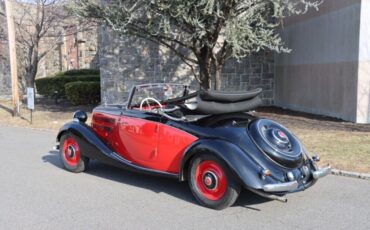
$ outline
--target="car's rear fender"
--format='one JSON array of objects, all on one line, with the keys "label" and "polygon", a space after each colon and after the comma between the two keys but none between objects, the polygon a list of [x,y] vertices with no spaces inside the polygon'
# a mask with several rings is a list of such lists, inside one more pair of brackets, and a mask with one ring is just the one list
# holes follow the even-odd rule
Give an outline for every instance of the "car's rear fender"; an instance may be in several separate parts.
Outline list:
[{"label": "car's rear fender", "polygon": [[184,152],[180,167],[179,178],[182,181],[187,180],[188,170],[192,157],[196,156],[203,153],[210,153],[215,155],[225,162],[236,179],[246,188],[261,189],[264,183],[261,178],[260,172],[262,171],[262,167],[257,164],[254,160],[245,153],[238,147],[230,142],[218,139],[200,139],[187,148]]}]

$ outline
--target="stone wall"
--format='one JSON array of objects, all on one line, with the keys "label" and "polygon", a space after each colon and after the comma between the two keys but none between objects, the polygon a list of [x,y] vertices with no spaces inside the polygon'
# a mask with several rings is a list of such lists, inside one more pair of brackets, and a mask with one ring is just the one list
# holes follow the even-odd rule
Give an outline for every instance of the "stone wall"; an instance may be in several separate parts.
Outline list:
[{"label": "stone wall", "polygon": [[10,73],[9,58],[7,50],[8,48],[7,44],[4,45],[4,43],[0,42],[0,97],[5,97],[11,95],[11,78]]},{"label": "stone wall", "polygon": [[262,96],[261,96],[265,105],[272,105],[274,102],[274,73],[275,69],[274,62],[274,54],[267,52],[262,52],[245,58],[239,62],[235,60],[228,61],[224,67],[222,77],[222,87],[221,87],[223,91],[240,91],[251,90],[257,88],[263,88]]},{"label": "stone wall", "polygon": [[[199,84],[192,78],[190,69],[175,55],[167,49],[159,46],[150,42],[135,38],[121,37],[103,26],[100,27],[98,36],[100,53],[99,51],[102,91],[102,103],[121,103],[125,101],[132,86],[136,84],[159,82],[173,82],[190,84],[193,88],[197,89]],[[260,53],[243,59],[239,63],[235,60],[231,60],[224,66],[222,77],[222,90],[229,91],[243,91],[261,87],[263,91],[262,97],[265,105],[269,105],[273,104],[274,74],[274,55],[270,53]]]}]

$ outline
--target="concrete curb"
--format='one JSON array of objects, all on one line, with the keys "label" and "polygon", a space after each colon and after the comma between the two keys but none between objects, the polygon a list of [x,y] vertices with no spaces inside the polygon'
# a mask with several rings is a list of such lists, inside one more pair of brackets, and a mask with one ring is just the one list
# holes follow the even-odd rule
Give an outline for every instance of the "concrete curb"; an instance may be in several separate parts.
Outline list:
[{"label": "concrete curb", "polygon": [[332,169],[331,172],[331,174],[339,176],[344,176],[348,177],[357,178],[361,179],[370,180],[370,174],[366,173],[362,173],[346,171],[344,170]]}]

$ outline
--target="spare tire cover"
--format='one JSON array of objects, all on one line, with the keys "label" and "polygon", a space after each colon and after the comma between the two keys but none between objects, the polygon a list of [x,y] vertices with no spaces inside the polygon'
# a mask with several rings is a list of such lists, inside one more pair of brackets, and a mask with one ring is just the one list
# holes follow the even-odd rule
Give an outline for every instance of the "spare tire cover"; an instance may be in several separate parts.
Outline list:
[{"label": "spare tire cover", "polygon": [[298,166],[302,162],[303,158],[302,150],[301,146],[299,142],[286,128],[279,124],[273,121],[266,119],[257,119],[250,124],[249,128],[249,132],[252,138],[262,151],[266,154],[272,159],[278,163],[286,167],[293,168]]}]

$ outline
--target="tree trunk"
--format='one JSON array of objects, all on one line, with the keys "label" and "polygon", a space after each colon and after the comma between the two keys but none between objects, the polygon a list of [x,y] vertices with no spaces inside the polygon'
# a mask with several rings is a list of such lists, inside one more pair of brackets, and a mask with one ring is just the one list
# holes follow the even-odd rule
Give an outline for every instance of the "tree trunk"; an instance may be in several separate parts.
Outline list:
[{"label": "tree trunk", "polygon": [[222,65],[217,65],[219,66],[215,66],[215,79],[214,90],[220,91],[221,90],[222,80]]},{"label": "tree trunk", "polygon": [[199,62],[202,64],[199,64],[200,80],[201,81],[200,84],[201,88],[207,90],[211,87],[211,78],[210,67],[211,67],[210,63]]},{"label": "tree trunk", "polygon": [[200,84],[200,88],[206,90],[208,90],[210,87],[209,82],[207,79],[206,81],[202,81]]},{"label": "tree trunk", "polygon": [[203,89],[207,90],[211,88],[211,80],[212,82],[211,75],[211,69],[212,65],[211,54],[211,50],[209,47],[205,46],[203,46],[196,55],[198,62],[200,77],[200,87]]},{"label": "tree trunk", "polygon": [[29,88],[34,88],[35,76],[32,76],[34,75],[30,72],[31,73],[27,73],[26,76],[26,87]]},{"label": "tree trunk", "polygon": [[36,44],[33,48],[33,50],[29,52],[31,52],[31,53],[29,61],[28,66],[26,69],[26,77],[25,75],[26,81],[26,87],[29,87],[34,88],[34,85],[36,74],[37,76],[39,58],[38,55],[38,44]]},{"label": "tree trunk", "polygon": [[37,74],[38,67],[38,61],[36,60],[32,60],[32,63],[30,63],[28,68],[26,69],[28,70],[25,77],[26,83],[26,87],[29,87],[34,88],[35,78]]}]

